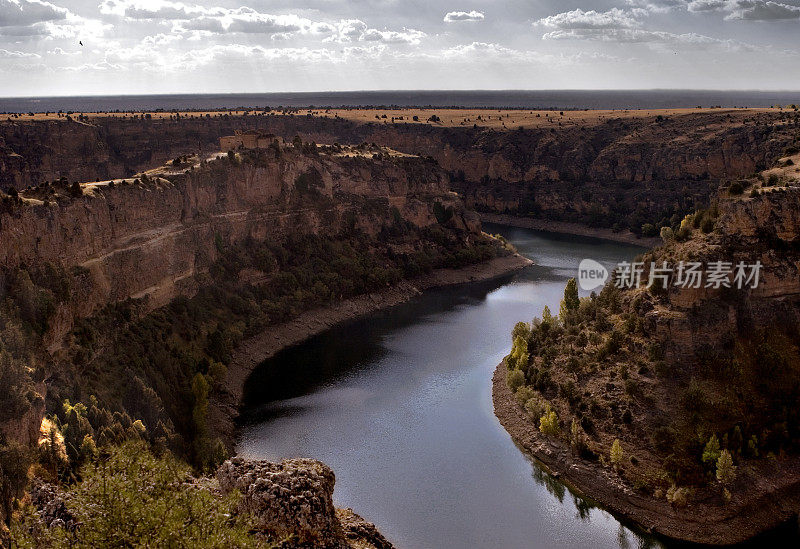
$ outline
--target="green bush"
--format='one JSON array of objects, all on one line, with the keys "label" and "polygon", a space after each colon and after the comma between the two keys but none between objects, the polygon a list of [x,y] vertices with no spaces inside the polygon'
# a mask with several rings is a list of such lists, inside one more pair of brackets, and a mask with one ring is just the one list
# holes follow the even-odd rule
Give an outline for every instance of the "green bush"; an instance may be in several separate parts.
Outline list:
[{"label": "green bush", "polygon": [[560,431],[557,413],[548,406],[546,410],[542,415],[540,419],[539,429],[544,434],[550,436],[557,436]]},{"label": "green bush", "polygon": [[189,468],[168,453],[161,457],[154,456],[143,442],[130,442],[111,449],[109,454],[85,466],[81,471],[82,480],[66,493],[66,506],[81,527],[69,530],[61,526],[46,528],[29,507],[20,521],[12,523],[12,536],[20,547],[84,548],[107,547],[194,547],[203,548],[268,546],[251,533],[253,524],[249,516],[234,514],[239,495],[234,493],[227,497],[217,496],[208,485],[191,477]]},{"label": "green bush", "polygon": [[525,379],[524,373],[520,370],[514,369],[508,373],[507,381],[508,385],[512,392],[524,385]]}]

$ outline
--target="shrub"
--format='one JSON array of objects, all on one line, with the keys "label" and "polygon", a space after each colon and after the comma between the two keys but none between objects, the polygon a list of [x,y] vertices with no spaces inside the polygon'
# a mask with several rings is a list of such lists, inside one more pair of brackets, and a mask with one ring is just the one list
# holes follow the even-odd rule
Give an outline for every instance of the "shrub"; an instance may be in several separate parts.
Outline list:
[{"label": "shrub", "polygon": [[519,405],[524,406],[526,402],[536,396],[535,390],[531,387],[526,385],[521,385],[514,393],[515,399]]},{"label": "shrub", "polygon": [[521,370],[515,369],[508,373],[507,381],[509,388],[513,391],[515,391],[524,384],[525,380],[524,374]]},{"label": "shrub", "polygon": [[539,422],[540,419],[548,409],[548,405],[546,403],[540,396],[534,395],[526,401],[524,406],[526,411],[527,411],[535,422]]},{"label": "shrub", "polygon": [[647,237],[653,237],[658,234],[656,228],[653,224],[649,223],[644,223],[641,228],[641,232],[642,236]]},{"label": "shrub", "polygon": [[689,490],[684,487],[679,487],[673,484],[667,491],[666,498],[669,503],[675,507],[682,508],[688,506],[689,494]]},{"label": "shrub", "polygon": [[555,411],[548,407],[544,414],[541,416],[539,428],[542,433],[548,436],[557,436],[560,430],[557,415]]},{"label": "shrub", "polygon": [[740,195],[742,194],[744,189],[743,188],[742,184],[738,182],[734,182],[732,183],[731,183],[728,189],[729,194],[733,196]]},{"label": "shrub", "polygon": [[169,454],[156,458],[143,442],[130,442],[112,449],[109,457],[83,467],[81,473],[82,481],[69,491],[65,499],[68,510],[80,527],[69,531],[63,526],[43,527],[32,511],[12,526],[12,538],[18,541],[20,546],[65,548],[120,547],[254,547],[267,546],[249,531],[253,525],[250,515],[233,514],[239,495],[220,497],[191,477],[188,468]]}]

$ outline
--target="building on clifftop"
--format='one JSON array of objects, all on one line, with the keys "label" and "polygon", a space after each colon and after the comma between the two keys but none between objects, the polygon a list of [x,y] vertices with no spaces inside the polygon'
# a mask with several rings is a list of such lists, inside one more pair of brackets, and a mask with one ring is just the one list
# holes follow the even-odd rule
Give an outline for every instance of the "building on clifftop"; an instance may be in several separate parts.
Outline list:
[{"label": "building on clifftop", "polygon": [[268,148],[275,138],[274,134],[264,134],[256,130],[236,130],[234,136],[224,136],[220,138],[220,147],[223,152],[240,149],[261,149]]}]

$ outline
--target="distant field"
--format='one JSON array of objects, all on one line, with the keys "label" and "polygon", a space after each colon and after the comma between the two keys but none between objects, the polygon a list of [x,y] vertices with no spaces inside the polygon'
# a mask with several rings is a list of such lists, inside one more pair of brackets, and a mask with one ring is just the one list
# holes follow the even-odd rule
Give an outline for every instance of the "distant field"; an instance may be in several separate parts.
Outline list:
[{"label": "distant field", "polygon": [[[728,112],[740,119],[744,115],[760,113],[777,113],[787,109],[773,108],[694,108],[611,110],[573,110],[479,109],[408,108],[402,109],[359,108],[333,109],[311,109],[271,110],[272,114],[290,114],[294,116],[314,116],[324,118],[341,118],[362,123],[405,124],[424,124],[445,127],[467,127],[475,125],[486,128],[503,129],[533,128],[559,126],[591,126],[613,119],[681,116],[685,115],[714,113],[718,114]],[[224,110],[209,111],[181,111],[179,116],[190,118],[224,116],[259,115],[264,111]],[[167,112],[112,113],[73,113],[73,119],[81,114],[91,117],[114,117],[127,118],[149,114],[152,119],[165,119],[175,115],[175,111]],[[32,115],[2,115],[0,119],[24,120],[43,120],[64,118],[66,114],[48,113],[36,113]]]}]

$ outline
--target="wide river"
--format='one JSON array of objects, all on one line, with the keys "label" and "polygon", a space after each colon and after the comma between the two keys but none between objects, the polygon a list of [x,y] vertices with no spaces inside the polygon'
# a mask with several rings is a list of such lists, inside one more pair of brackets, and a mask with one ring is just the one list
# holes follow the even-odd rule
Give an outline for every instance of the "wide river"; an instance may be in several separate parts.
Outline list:
[{"label": "wide river", "polygon": [[588,548],[654,547],[660,545],[620,524],[614,517],[570,493],[518,449],[493,414],[490,379],[496,366],[511,347],[510,332],[515,322],[540,316],[545,304],[557,313],[566,280],[576,275],[579,260],[590,257],[610,267],[641,252],[641,248],[591,239],[489,225],[484,230],[502,234],[536,264],[515,275],[487,282],[433,290],[410,302],[333,329],[282,352],[259,367],[248,382],[239,452],[246,457],[274,460],[289,457],[314,457],[330,465],[336,473],[335,504],[352,509],[377,525],[383,534],[400,548]]}]

